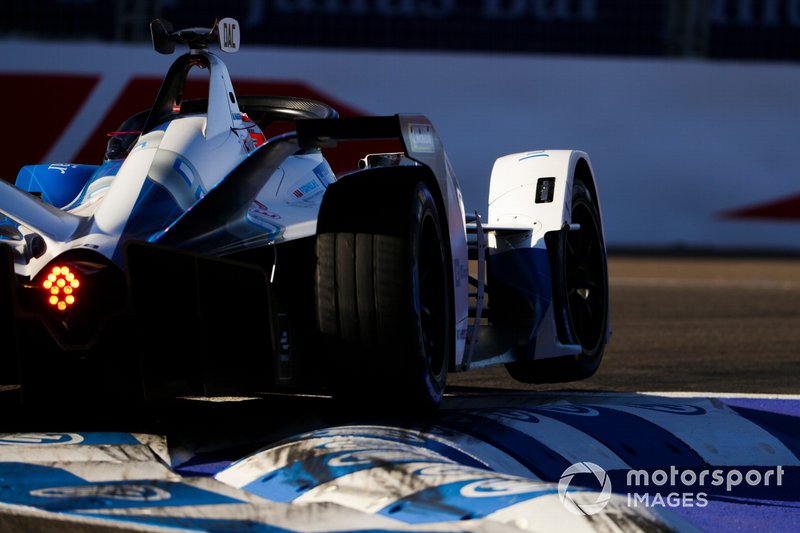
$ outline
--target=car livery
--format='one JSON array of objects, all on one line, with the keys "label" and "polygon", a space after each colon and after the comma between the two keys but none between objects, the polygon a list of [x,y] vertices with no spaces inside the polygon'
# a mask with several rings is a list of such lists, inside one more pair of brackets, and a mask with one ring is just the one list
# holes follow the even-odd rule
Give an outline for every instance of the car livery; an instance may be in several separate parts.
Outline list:
[{"label": "car livery", "polygon": [[[21,384],[26,399],[61,391],[147,395],[323,387],[344,398],[372,397],[379,403],[428,408],[440,403],[448,373],[504,363],[514,378],[531,384],[587,378],[597,370],[610,334],[606,256],[598,189],[588,155],[575,150],[542,150],[511,154],[497,159],[491,175],[487,218],[465,212],[458,179],[433,126],[425,116],[405,115],[342,118],[326,103],[285,96],[237,96],[224,62],[208,48],[215,41],[226,54],[239,51],[239,23],[226,17],[209,28],[174,29],[163,19],[150,24],[155,51],[171,55],[178,43],[189,47],[170,67],[152,108],[138,112],[110,134],[107,152],[99,165],[55,163],[22,167],[14,185],[0,181],[1,333],[8,342],[0,358],[0,382]],[[325,155],[343,143],[364,148],[356,171],[336,175]],[[208,98],[184,100],[185,79],[197,69],[208,73]],[[374,141],[393,141],[397,151],[373,153]]]}]

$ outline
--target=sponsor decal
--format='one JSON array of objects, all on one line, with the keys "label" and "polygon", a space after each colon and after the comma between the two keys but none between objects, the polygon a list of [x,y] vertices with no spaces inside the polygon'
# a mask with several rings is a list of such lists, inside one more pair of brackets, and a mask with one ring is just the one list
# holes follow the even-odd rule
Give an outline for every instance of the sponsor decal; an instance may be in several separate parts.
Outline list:
[{"label": "sponsor decal", "polygon": [[461,487],[460,492],[461,495],[468,498],[478,498],[497,497],[532,493],[541,490],[542,484],[537,482],[515,479],[501,479],[485,479],[476,481]]},{"label": "sponsor decal", "polygon": [[229,18],[225,18],[220,21],[220,45],[222,50],[229,53],[234,53],[239,49],[240,41],[239,23],[235,19]]},{"label": "sponsor decal", "polygon": [[283,230],[283,226],[276,221],[282,217],[280,215],[271,211],[268,206],[256,200],[254,200],[247,212],[247,220],[252,223],[266,230],[268,238],[274,238]]},{"label": "sponsor decal", "polygon": [[23,433],[19,434],[0,434],[0,446],[27,445],[45,446],[78,444],[84,442],[84,437],[76,433]]},{"label": "sponsor decal", "polygon": [[494,414],[502,418],[506,418],[534,423],[538,423],[539,419],[531,413],[521,409],[507,408],[501,408],[494,410],[487,410],[487,414]]},{"label": "sponsor decal", "polygon": [[565,405],[561,406],[551,406],[537,407],[537,410],[548,412],[563,414],[586,417],[597,417],[600,413],[595,409],[589,407],[577,405]]},{"label": "sponsor decal", "polygon": [[265,217],[271,219],[279,219],[282,217],[280,215],[269,210],[268,206],[262,203],[255,199],[248,212],[255,216],[261,217]]},{"label": "sponsor decal", "polygon": [[[651,421],[644,421],[641,411],[637,414],[602,406],[562,405],[524,406],[514,407],[513,412],[506,409],[499,412],[488,411],[481,414],[481,420],[469,419],[458,421],[456,427],[482,431],[490,442],[502,449],[520,453],[520,458],[531,471],[547,478],[556,479],[573,460],[544,461],[552,456],[552,448],[541,445],[526,432],[512,431],[514,424],[507,422],[517,420],[526,423],[537,423],[532,420],[521,420],[527,411],[548,424],[552,420],[560,422],[597,440],[619,457],[627,465],[656,466],[664,463],[664,457],[681,457],[684,466],[701,466],[708,463],[692,447],[668,430]],[[637,432],[633,434],[619,431],[619,428],[632,427],[637,426]],[[542,452],[535,454],[531,453],[539,445]],[[486,419],[487,415],[498,416],[494,421]],[[679,420],[686,420],[684,415],[678,415]],[[691,420],[699,420],[692,415]]]},{"label": "sponsor decal", "polygon": [[466,282],[468,282],[469,276],[469,269],[468,264],[463,263],[460,259],[456,258],[453,260],[454,280],[455,286],[458,287],[462,286]]},{"label": "sponsor decal", "polygon": [[396,468],[404,464],[418,463],[454,465],[453,461],[431,450],[421,447],[415,447],[380,439],[368,439],[382,442],[361,442],[355,441],[338,442],[334,441],[315,446],[319,453],[309,454],[309,459],[302,459],[267,473],[242,486],[244,490],[277,502],[291,502],[306,492],[331,481],[360,472],[378,468]]},{"label": "sponsor decal", "polygon": [[114,484],[110,485],[96,485],[53,487],[30,491],[31,496],[47,498],[100,498],[125,501],[142,502],[164,501],[171,498],[171,494],[162,488],[141,484]]},{"label": "sponsor decal", "polygon": [[324,162],[314,167],[312,172],[306,174],[295,183],[288,186],[287,191],[283,196],[287,204],[296,207],[308,207],[317,206],[321,197],[327,188],[335,179],[331,173],[328,164]]},{"label": "sponsor decal", "polygon": [[[402,443],[423,444],[426,442],[425,438],[417,432],[395,427],[364,425],[357,426],[348,426],[328,428],[320,430],[301,436],[301,438],[348,437],[362,437],[370,439],[383,439],[397,441]],[[343,448],[347,446],[351,446],[357,448],[362,447],[363,449],[364,445],[357,442],[349,443],[343,441],[337,440],[333,442],[324,444],[321,447],[332,448]]]},{"label": "sponsor decal", "polygon": [[670,414],[696,416],[697,415],[703,415],[707,413],[706,410],[698,406],[686,404],[628,404],[632,407],[651,410]]},{"label": "sponsor decal", "polygon": [[344,468],[349,472],[350,468],[366,466],[371,467],[386,464],[399,464],[407,462],[438,461],[448,461],[437,453],[421,448],[410,449],[405,446],[393,447],[387,443],[386,448],[362,449],[341,453],[337,450],[325,462],[329,468]]},{"label": "sponsor decal", "polygon": [[428,124],[408,124],[409,131],[408,134],[411,152],[422,152],[431,153],[435,151],[435,145],[432,127]]},{"label": "sponsor decal", "polygon": [[316,190],[320,188],[320,186],[316,180],[312,180],[303,184],[293,191],[292,194],[294,197],[299,199]]},{"label": "sponsor decal", "polygon": [[[378,514],[411,524],[418,524],[479,519],[516,504],[552,494],[556,492],[550,485],[532,482],[521,478],[484,477],[481,479],[460,480],[426,488],[396,501],[381,509]],[[431,502],[444,502],[444,504],[432,505]]]},{"label": "sponsor decal", "polygon": [[55,163],[48,166],[48,170],[57,170],[63,175],[71,168],[77,168],[77,165],[73,164],[61,164]]},{"label": "sponsor decal", "polygon": [[335,182],[336,178],[327,162],[323,162],[316,166],[313,171],[316,176],[322,183],[325,188],[327,185]]}]

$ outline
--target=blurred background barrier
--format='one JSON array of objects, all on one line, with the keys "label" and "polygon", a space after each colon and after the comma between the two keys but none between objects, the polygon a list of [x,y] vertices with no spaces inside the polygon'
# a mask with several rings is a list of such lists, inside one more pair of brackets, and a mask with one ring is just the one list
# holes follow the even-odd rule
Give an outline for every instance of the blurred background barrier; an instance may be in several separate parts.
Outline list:
[{"label": "blurred background barrier", "polygon": [[616,249],[762,252],[800,254],[800,188],[794,154],[800,116],[795,89],[800,86],[800,0],[666,0],[645,2],[614,0],[236,0],[202,3],[185,0],[8,0],[0,26],[0,95],[6,107],[0,177],[13,181],[20,165],[41,162],[99,163],[107,137],[127,116],[150,106],[171,59],[154,53],[149,43],[148,21],[161,16],[181,27],[210,25],[215,18],[232,15],[242,23],[243,52],[225,57],[239,94],[293,94],[325,100],[345,115],[423,113],[432,118],[462,182],[466,207],[484,213],[493,159],[507,153],[545,148],[575,148],[589,152],[599,180],[609,246]]},{"label": "blurred background barrier", "polygon": [[717,59],[799,60],[800,56],[800,0],[541,0],[307,0],[227,0],[198,2],[193,0],[5,0],[0,32],[8,36],[53,39],[91,39],[107,41],[144,41],[149,39],[148,23],[156,17],[164,17],[179,27],[192,27],[228,15],[240,21],[250,44],[298,46],[402,49],[638,56],[693,56]]}]

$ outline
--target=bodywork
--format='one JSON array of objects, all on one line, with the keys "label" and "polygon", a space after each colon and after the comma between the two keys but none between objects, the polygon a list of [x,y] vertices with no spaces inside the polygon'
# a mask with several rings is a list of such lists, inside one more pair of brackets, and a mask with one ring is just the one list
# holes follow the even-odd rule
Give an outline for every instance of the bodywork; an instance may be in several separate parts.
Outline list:
[{"label": "bodywork", "polygon": [[[193,49],[173,63],[151,110],[140,114],[141,131],[116,133],[136,137],[123,157],[108,156],[100,165],[48,164],[23,167],[14,186],[0,180],[0,272],[6,345],[0,382],[60,385],[66,372],[86,382],[109,382],[108,375],[127,377],[134,387],[149,390],[178,381],[205,394],[218,387],[287,387],[324,383],[327,365],[324,341],[315,329],[313,314],[313,269],[317,219],[329,186],[341,180],[369,180],[376,167],[407,166],[434,192],[446,234],[452,296],[454,349],[447,364],[452,372],[493,364],[574,355],[581,350],[560,327],[553,291],[553,248],[547,237],[569,231],[571,182],[579,175],[596,191],[588,155],[575,151],[542,151],[513,154],[498,159],[492,171],[487,221],[465,212],[458,179],[430,120],[420,115],[343,118],[323,103],[288,97],[237,97],[224,63],[207,49]],[[365,145],[361,170],[337,176],[323,154],[343,142]],[[208,71],[208,100],[183,102],[183,86],[192,68]],[[369,154],[370,142],[392,140],[400,147],[397,153]],[[264,130],[275,122],[290,123],[289,131],[267,138]],[[63,279],[72,297],[68,302],[63,291],[50,292]]]}]

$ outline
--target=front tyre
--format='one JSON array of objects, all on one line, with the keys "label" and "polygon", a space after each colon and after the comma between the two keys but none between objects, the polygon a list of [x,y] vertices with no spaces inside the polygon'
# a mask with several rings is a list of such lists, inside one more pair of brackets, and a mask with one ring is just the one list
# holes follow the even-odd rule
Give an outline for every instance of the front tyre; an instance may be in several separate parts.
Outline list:
[{"label": "front tyre", "polygon": [[377,186],[383,176],[373,176],[368,187],[360,187],[360,180],[340,182],[330,188],[320,218],[317,241],[316,302],[319,329],[331,339],[331,354],[343,375],[336,376],[340,396],[360,397],[355,391],[366,389],[384,408],[389,402],[392,407],[434,408],[441,400],[445,386],[449,355],[453,349],[452,298],[446,238],[435,199],[423,181],[392,180]]},{"label": "front tyre", "polygon": [[510,363],[505,366],[514,379],[527,383],[549,383],[575,381],[591,377],[600,366],[606,343],[609,317],[607,259],[598,205],[586,183],[576,178],[573,183],[571,214],[571,223],[580,229],[554,233],[547,246],[555,250],[551,263],[554,280],[554,301],[556,325],[561,343],[580,344],[582,352],[574,356]]}]

